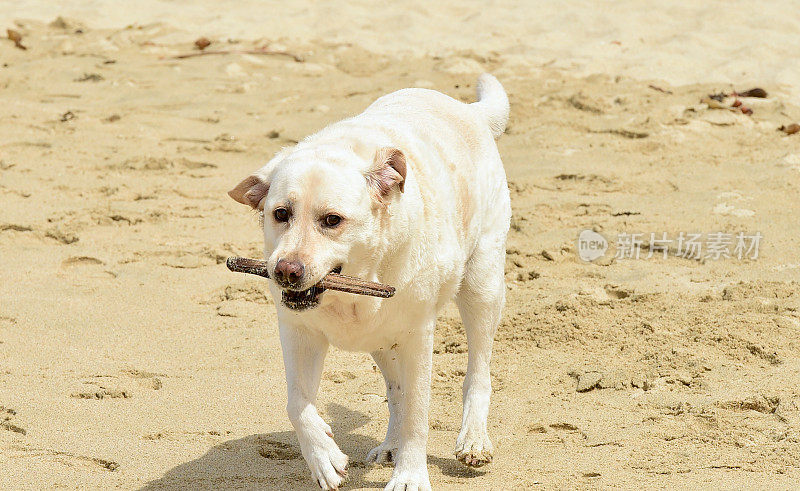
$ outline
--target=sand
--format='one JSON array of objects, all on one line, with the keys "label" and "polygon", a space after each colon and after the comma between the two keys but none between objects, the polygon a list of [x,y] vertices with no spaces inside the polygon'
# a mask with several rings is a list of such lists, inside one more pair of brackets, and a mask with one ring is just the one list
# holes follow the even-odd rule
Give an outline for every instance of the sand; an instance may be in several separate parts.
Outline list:
[{"label": "sand", "polygon": [[[499,143],[509,177],[514,214],[507,259],[508,301],[493,360],[494,394],[489,424],[496,451],[494,463],[477,471],[464,468],[451,456],[460,422],[460,388],[466,363],[466,342],[454,307],[443,312],[437,329],[428,463],[433,486],[440,489],[724,487],[792,489],[800,478],[800,266],[797,217],[800,207],[800,135],[786,136],[775,129],[800,119],[798,66],[788,63],[800,30],[785,1],[747,10],[744,1],[693,7],[628,1],[603,10],[588,3],[528,6],[524,16],[505,7],[482,13],[478,5],[449,3],[372,11],[366,3],[318,9],[306,3],[259,9],[248,1],[232,4],[148,2],[149,9],[79,1],[56,12],[40,1],[0,10],[0,21],[22,33],[26,52],[0,41],[0,282],[0,487],[6,489],[78,488],[171,489],[209,488],[314,489],[285,412],[285,388],[274,310],[261,280],[227,272],[223,261],[229,255],[260,256],[258,220],[224,193],[281,148],[338,119],[355,114],[385,92],[414,85],[434,88],[466,101],[472,100],[477,73],[491,70],[510,92],[513,119]],[[318,402],[342,449],[351,457],[349,489],[383,488],[392,468],[358,463],[383,437],[387,415],[382,379],[367,354],[330,351]],[[618,234],[707,233],[762,233],[758,259],[693,260],[659,253],[636,260],[612,259]],[[710,92],[765,87],[770,97],[745,101],[754,114],[711,109],[699,101]],[[262,46],[300,56],[231,54],[175,60],[202,34],[215,41],[209,49],[247,50]],[[585,228],[602,233],[612,250],[591,265],[578,259],[576,239]],[[435,17],[450,12],[460,25],[441,26]],[[59,13],[72,18],[49,25]]]}]

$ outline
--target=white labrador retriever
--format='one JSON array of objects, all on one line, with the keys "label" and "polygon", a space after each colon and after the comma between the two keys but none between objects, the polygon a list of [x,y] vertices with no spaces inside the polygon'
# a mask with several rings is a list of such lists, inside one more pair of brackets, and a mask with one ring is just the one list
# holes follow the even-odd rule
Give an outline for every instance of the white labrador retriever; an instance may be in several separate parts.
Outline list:
[{"label": "white labrador retriever", "polygon": [[[430,490],[426,453],[434,325],[438,311],[451,299],[455,299],[465,328],[469,346],[467,370],[463,388],[462,426],[455,448],[456,457],[468,466],[479,466],[492,461],[492,445],[486,432],[491,389],[489,368],[493,339],[505,299],[504,261],[511,211],[505,172],[494,139],[504,132],[510,108],[505,91],[495,77],[484,73],[477,82],[478,101],[467,105],[434,90],[404,89],[379,98],[360,115],[332,125],[277,154],[268,164],[241,182],[228,195],[262,212],[266,259],[275,279],[268,284],[276,302],[288,390],[288,413],[314,480],[324,489],[337,489],[346,475],[347,456],[339,450],[328,424],[320,417],[314,405],[328,345],[371,353],[385,379],[390,415],[385,441],[369,452],[368,461],[396,463],[387,490]],[[392,299],[379,299],[332,291],[321,292],[314,286],[330,271],[393,285],[398,291]]]}]

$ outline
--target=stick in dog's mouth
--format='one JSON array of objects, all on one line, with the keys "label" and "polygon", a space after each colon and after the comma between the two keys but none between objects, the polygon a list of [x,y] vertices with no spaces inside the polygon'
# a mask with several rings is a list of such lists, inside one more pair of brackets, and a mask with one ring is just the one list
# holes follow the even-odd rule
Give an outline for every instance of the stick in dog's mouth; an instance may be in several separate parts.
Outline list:
[{"label": "stick in dog's mouth", "polygon": [[[286,306],[295,310],[304,310],[317,305],[322,292],[328,289],[350,293],[383,298],[391,298],[395,292],[395,287],[339,274],[341,267],[337,267],[317,284],[310,288],[302,291],[282,290],[282,301]],[[240,272],[257,275],[266,278],[270,278],[266,261],[239,257],[229,257],[226,262],[228,269],[235,272]]]}]

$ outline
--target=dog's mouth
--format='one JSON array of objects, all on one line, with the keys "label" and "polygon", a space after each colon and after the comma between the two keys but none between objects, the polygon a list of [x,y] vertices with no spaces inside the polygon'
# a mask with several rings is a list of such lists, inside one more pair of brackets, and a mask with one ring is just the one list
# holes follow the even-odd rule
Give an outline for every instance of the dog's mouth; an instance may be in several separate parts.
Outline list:
[{"label": "dog's mouth", "polygon": [[323,292],[323,288],[316,285],[308,289],[300,291],[290,290],[283,290],[282,295],[282,303],[287,307],[293,310],[300,311],[309,309],[315,307],[319,304],[321,296]]},{"label": "dog's mouth", "polygon": [[[299,291],[286,289],[282,291],[282,304],[295,311],[301,311],[313,308],[319,305],[322,294],[325,290],[320,282],[308,289]],[[343,266],[339,265],[330,272],[336,273],[340,273]]]}]

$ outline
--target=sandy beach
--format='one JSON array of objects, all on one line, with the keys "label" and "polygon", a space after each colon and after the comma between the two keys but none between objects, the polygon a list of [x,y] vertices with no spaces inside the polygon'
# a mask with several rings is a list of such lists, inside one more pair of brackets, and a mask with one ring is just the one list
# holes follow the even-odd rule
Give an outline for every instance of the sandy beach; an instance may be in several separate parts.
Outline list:
[{"label": "sandy beach", "polygon": [[[434,88],[466,102],[474,100],[475,80],[484,70],[496,74],[510,95],[511,123],[498,143],[507,171],[514,215],[507,248],[507,307],[495,343],[490,431],[496,461],[478,470],[466,469],[451,455],[459,428],[467,344],[456,309],[448,306],[437,323],[428,463],[434,489],[714,488],[791,489],[800,480],[800,233],[800,133],[788,135],[777,128],[800,121],[800,66],[796,62],[800,20],[787,0],[756,6],[743,2],[651,3],[627,0],[603,8],[592,2],[544,3],[407,3],[378,8],[367,2],[298,3],[149,1],[118,5],[107,0],[83,1],[57,8],[42,0],[0,7],[0,26],[19,32],[24,50],[0,39],[0,473],[0,489],[314,489],[285,411],[285,385],[274,308],[262,280],[229,273],[223,262],[229,256],[261,257],[262,241],[257,218],[227,197],[225,192],[278,151],[332,122],[356,114],[386,92],[413,86]],[[346,489],[383,489],[392,468],[360,463],[383,437],[388,414],[382,379],[368,354],[330,351],[317,404],[351,462]],[[729,257],[682,257],[676,240],[659,250],[650,236],[675,239],[681,234],[730,234]],[[767,98],[739,98],[753,113],[710,107],[708,94],[765,88]],[[586,229],[604,236],[610,249],[591,264],[580,259],[577,238]],[[619,234],[642,234],[639,258],[617,258]],[[758,253],[734,251],[739,234],[761,236]],[[221,54],[176,58],[199,52],[192,43],[204,35]]]}]

